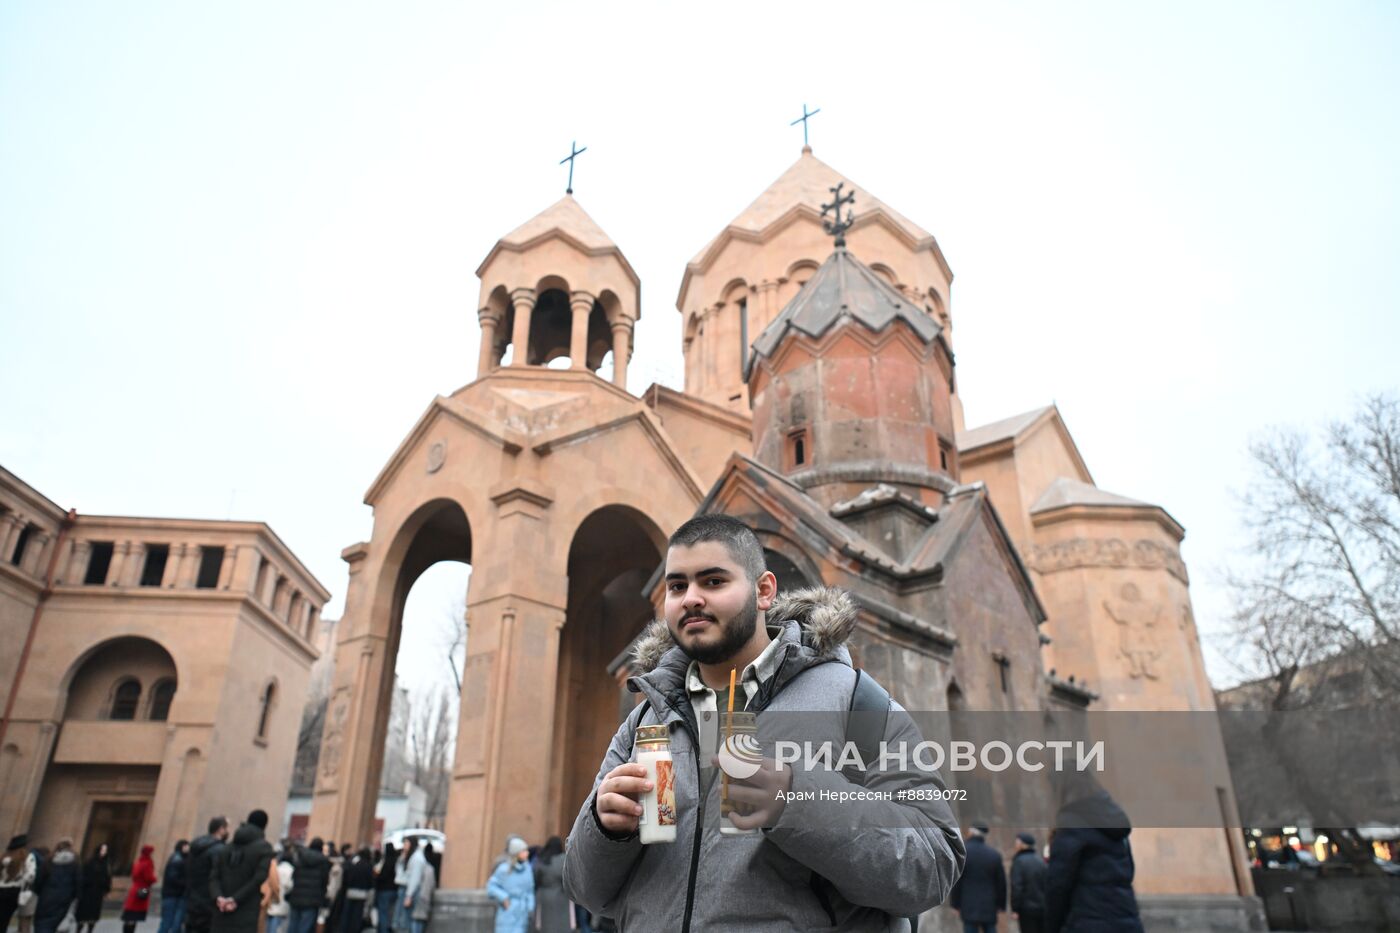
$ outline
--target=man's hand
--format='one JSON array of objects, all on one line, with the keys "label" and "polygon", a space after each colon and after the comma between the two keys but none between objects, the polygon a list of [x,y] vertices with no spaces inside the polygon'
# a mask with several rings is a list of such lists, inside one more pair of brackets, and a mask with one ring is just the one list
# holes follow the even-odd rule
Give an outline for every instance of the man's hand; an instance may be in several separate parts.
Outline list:
[{"label": "man's hand", "polygon": [[412,896],[408,896],[404,898],[403,907],[406,909],[411,909],[413,905],[413,901]]},{"label": "man's hand", "polygon": [[504,898],[502,904],[502,909],[509,910],[510,906],[510,898]]},{"label": "man's hand", "polygon": [[217,900],[217,906],[220,912],[231,912],[235,910],[237,906],[236,900],[230,897],[221,896]]},{"label": "man's hand", "polygon": [[628,762],[618,765],[605,776],[597,791],[595,805],[600,824],[609,832],[621,835],[629,835],[637,830],[642,809],[637,797],[652,789],[652,784],[647,778],[647,769],[641,764]]},{"label": "man's hand", "polygon": [[[734,828],[745,830],[775,825],[786,806],[786,801],[781,795],[791,791],[793,772],[790,767],[779,770],[774,759],[764,758],[758,772],[746,779],[728,778],[728,799],[748,813],[741,814],[732,808],[728,815]],[[713,756],[710,762],[718,768],[718,756]]]}]

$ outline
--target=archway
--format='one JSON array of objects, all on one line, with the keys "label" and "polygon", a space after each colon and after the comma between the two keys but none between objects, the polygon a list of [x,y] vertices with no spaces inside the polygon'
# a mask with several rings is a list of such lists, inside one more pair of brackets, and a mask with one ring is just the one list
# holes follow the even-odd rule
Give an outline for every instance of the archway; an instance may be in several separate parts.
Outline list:
[{"label": "archway", "polygon": [[[458,503],[440,498],[422,506],[404,523],[390,555],[402,554],[396,569],[389,560],[383,572],[393,580],[389,604],[375,608],[387,614],[386,661],[376,697],[370,766],[366,771],[359,841],[378,841],[382,834],[406,824],[441,823],[445,815],[455,743],[455,718],[460,699],[460,680],[453,681],[450,657],[465,650],[465,630],[458,633],[460,644],[448,646],[447,622],[453,614],[464,613],[472,553],[472,533],[466,513]],[[417,795],[404,788],[410,781],[424,792],[421,810],[406,804]]]},{"label": "archway", "polygon": [[653,616],[652,605],[641,590],[661,560],[664,538],[652,519],[626,506],[607,506],[592,513],[581,523],[572,540],[568,561],[569,590],[565,624],[561,632],[553,744],[556,756],[551,793],[554,833],[565,835],[592,787],[598,765],[621,720],[633,703],[633,697],[608,669]]},{"label": "archway", "polygon": [[162,772],[162,761],[167,730],[163,723],[174,707],[178,715],[178,670],[170,653],[158,642],[139,636],[119,636],[92,647],[73,663],[65,680],[58,740],[43,779],[30,828],[37,839],[73,835],[80,852],[86,853],[102,841],[109,844],[116,869],[128,872],[147,829]]}]

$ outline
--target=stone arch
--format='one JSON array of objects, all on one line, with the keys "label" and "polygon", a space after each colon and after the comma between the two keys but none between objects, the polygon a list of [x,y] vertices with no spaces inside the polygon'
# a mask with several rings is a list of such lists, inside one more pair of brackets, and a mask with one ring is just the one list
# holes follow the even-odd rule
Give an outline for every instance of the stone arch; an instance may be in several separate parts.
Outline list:
[{"label": "stone arch", "polygon": [[742,299],[746,299],[751,289],[744,278],[736,277],[728,282],[720,292],[722,304],[731,305]]},{"label": "stone arch", "polygon": [[646,514],[631,506],[613,503],[593,509],[584,516],[571,534],[567,568],[569,582],[565,620],[560,639],[556,689],[553,747],[558,755],[551,777],[551,831],[565,834],[591,788],[600,752],[615,731],[627,699],[619,682],[609,672],[609,667],[652,618],[652,606],[642,591],[663,556],[665,538],[657,524]]},{"label": "stone arch", "polygon": [[[400,522],[393,534],[373,583],[373,594],[367,608],[369,634],[383,639],[384,653],[376,679],[355,685],[370,709],[367,730],[355,732],[366,736],[367,746],[336,752],[345,762],[364,760],[363,777],[355,782],[371,790],[379,787],[394,687],[394,671],[402,634],[404,608],[412,586],[429,567],[444,561],[472,564],[473,531],[466,508],[454,498],[436,497],[419,504]],[[355,809],[349,812],[358,833],[365,833],[372,824],[377,793],[367,792],[352,802]],[[323,756],[328,740],[323,738]]]},{"label": "stone arch", "polygon": [[874,263],[870,265],[871,270],[881,277],[885,282],[893,287],[899,287],[900,280],[898,276],[888,265],[881,263]]},{"label": "stone arch", "polygon": [[151,689],[161,680],[173,680],[178,686],[179,676],[175,660],[166,648],[155,640],[136,635],[119,635],[98,642],[79,654],[69,666],[60,684],[56,719],[109,719],[113,699],[121,684],[133,680],[140,684],[141,692],[133,719],[139,719],[148,708],[144,702],[149,698]]},{"label": "stone arch", "polygon": [[492,367],[498,367],[510,342],[513,331],[514,311],[508,289],[503,285],[497,285],[488,292],[481,310],[497,320],[492,336],[488,359]]}]

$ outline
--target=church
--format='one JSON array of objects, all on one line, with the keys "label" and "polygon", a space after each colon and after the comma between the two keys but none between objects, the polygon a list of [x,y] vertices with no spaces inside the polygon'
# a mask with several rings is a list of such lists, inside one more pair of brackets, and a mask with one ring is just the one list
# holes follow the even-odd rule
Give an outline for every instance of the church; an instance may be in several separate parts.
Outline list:
[{"label": "church", "polygon": [[[432,400],[368,488],[373,534],[343,550],[349,580],[312,806],[310,833],[336,839],[365,838],[375,805],[405,600],[417,576],[438,561],[459,561],[473,567],[466,606],[471,625],[448,810],[440,915],[474,920],[490,916],[481,888],[508,833],[538,841],[568,832],[611,736],[636,697],[624,688],[633,642],[655,614],[668,533],[701,511],[737,515],[756,529],[782,590],[820,583],[849,589],[859,609],[852,656],[910,710],[1213,710],[1180,549],[1185,531],[1164,508],[1098,488],[1054,405],[970,428],[964,424],[955,365],[952,272],[934,236],[804,148],[799,158],[687,263],[675,306],[683,318],[684,392],[655,384],[636,397],[625,386],[640,311],[640,280],[624,254],[570,193],[499,240],[478,267],[480,344],[474,381]],[[1138,894],[1148,928],[1246,929],[1257,910],[1228,780],[1206,791],[1220,804],[1218,828],[1134,830]],[[1221,756],[1218,737],[1204,736],[1207,754]]]}]

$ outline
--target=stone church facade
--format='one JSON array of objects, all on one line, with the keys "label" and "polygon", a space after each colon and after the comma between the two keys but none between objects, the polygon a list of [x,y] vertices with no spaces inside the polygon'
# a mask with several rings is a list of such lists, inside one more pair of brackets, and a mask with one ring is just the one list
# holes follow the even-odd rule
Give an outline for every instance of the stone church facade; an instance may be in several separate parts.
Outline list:
[{"label": "stone church facade", "polygon": [[[335,839],[363,837],[373,811],[404,603],[416,577],[442,559],[471,564],[468,643],[442,884],[449,895],[481,888],[507,833],[535,840],[566,832],[590,788],[600,756],[632,698],[622,689],[629,645],[652,616],[667,533],[700,510],[736,514],[756,528],[783,587],[819,582],[847,587],[862,609],[852,654],[908,708],[931,710],[1213,710],[1180,553],[1183,530],[1162,508],[1097,489],[1059,413],[1053,406],[973,429],[964,426],[955,370],[950,269],[933,236],[862,189],[854,223],[837,249],[823,229],[821,206],[843,176],[804,149],[800,159],[688,263],[676,303],[684,322],[685,391],[654,385],[637,397],[626,391],[626,373],[640,310],[638,278],[623,254],[570,194],[499,241],[479,267],[481,344],[475,381],[433,400],[365,494],[375,514],[372,536],[342,552],[350,573],[311,818],[311,832]],[[1223,824],[1213,829],[1134,832],[1138,888],[1150,926],[1192,913],[1204,927],[1245,928],[1254,906],[1239,834],[1226,829],[1235,801],[1227,779],[1218,794]],[[611,353],[612,379],[597,375]]]},{"label": "stone church facade", "polygon": [[161,858],[215,814],[238,819],[257,806],[273,814],[272,834],[284,808],[309,670],[317,654],[312,642],[328,592],[265,523],[88,515],[66,510],[0,467],[0,645],[0,688],[7,698],[0,742],[0,834],[29,833],[32,845],[52,846],[62,836],[72,837],[85,857],[101,842],[110,843],[118,866],[129,865],[141,843],[154,845]]}]

